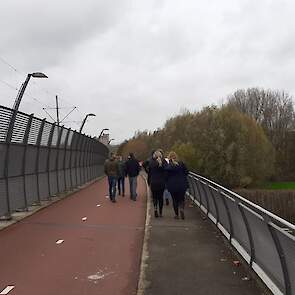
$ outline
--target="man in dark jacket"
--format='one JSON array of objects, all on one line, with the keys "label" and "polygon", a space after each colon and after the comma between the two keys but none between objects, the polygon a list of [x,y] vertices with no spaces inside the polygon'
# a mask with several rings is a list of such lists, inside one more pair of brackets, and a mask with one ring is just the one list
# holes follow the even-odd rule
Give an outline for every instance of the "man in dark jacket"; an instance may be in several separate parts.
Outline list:
[{"label": "man in dark jacket", "polygon": [[129,178],[130,190],[130,196],[131,200],[136,201],[137,193],[136,191],[137,187],[137,176],[138,176],[140,171],[140,167],[139,163],[136,158],[135,158],[133,153],[130,153],[127,161],[126,162],[126,174],[127,174]]},{"label": "man in dark jacket", "polygon": [[118,163],[116,159],[116,157],[114,153],[111,153],[110,158],[105,161],[104,167],[104,171],[107,176],[108,176],[109,190],[109,195],[110,199],[112,202],[116,202],[115,198],[116,196],[116,184],[118,176]]}]

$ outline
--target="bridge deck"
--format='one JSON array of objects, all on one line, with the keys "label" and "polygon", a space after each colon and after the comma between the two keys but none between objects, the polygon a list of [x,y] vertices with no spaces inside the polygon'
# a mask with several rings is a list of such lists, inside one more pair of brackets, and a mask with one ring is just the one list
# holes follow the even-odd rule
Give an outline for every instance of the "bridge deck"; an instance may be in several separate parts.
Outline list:
[{"label": "bridge deck", "polygon": [[[15,286],[8,295],[20,294],[25,295],[49,295],[80,294],[129,295],[136,294],[142,249],[146,208],[146,184],[140,177],[139,184],[139,199],[136,203],[129,199],[128,191],[125,198],[119,197],[115,205],[106,198],[107,186],[106,179],[99,181],[31,216],[5,229],[0,231],[0,292],[10,285]],[[172,205],[165,207],[163,218],[148,218],[147,236],[145,248],[146,266],[141,286],[144,290],[138,294],[155,295],[190,295],[194,294],[209,295],[226,295],[237,294],[248,295],[269,294],[252,279],[245,279],[250,277],[243,265],[235,266],[233,261],[238,260],[223,240],[221,235],[211,222],[203,216],[197,208],[186,206],[186,221],[173,219]],[[63,240],[62,244],[55,244],[59,240]],[[88,220],[83,221],[84,216]]]},{"label": "bridge deck", "polygon": [[[107,185],[105,178],[68,197],[5,229],[0,231],[0,292],[10,285],[15,286],[8,295],[20,294],[25,295],[56,295],[129,294],[136,294],[143,238],[146,206],[146,189],[144,181],[140,179],[139,192],[139,200],[136,202],[130,201],[128,194],[125,198],[119,197],[115,204],[106,199]],[[65,240],[60,244],[55,244],[59,240]],[[86,222],[81,219],[87,217]]]}]

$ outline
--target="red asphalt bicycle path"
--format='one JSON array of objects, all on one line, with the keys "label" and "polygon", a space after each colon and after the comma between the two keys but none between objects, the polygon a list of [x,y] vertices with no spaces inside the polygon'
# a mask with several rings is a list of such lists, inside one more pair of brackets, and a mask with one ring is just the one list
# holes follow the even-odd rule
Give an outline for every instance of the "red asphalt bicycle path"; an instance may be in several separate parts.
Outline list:
[{"label": "red asphalt bicycle path", "polygon": [[[112,203],[106,196],[108,191],[106,178],[93,184],[17,223],[5,229],[0,232],[0,292],[9,285],[16,286],[8,295],[100,295],[127,295],[136,294],[137,285],[139,276],[146,210],[146,185],[142,178],[138,176],[138,198],[136,202],[130,200],[128,190],[125,197],[117,196],[117,203]],[[65,242],[56,245],[56,241],[61,239]],[[87,221],[82,221],[82,217],[87,217]],[[128,180],[125,185],[128,187]]]}]

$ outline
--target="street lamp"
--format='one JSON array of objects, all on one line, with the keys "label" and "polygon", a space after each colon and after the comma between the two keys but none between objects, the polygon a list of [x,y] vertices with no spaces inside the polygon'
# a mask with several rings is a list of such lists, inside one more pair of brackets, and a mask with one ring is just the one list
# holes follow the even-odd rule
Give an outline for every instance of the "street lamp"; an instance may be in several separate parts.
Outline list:
[{"label": "street lamp", "polygon": [[26,79],[24,83],[23,82],[16,98],[14,103],[13,110],[18,111],[20,103],[26,88],[31,77],[38,78],[48,78],[44,73],[38,72],[34,72],[36,73],[30,73],[28,74]]},{"label": "street lamp", "polygon": [[81,133],[86,121],[89,116],[97,116],[95,115],[96,114],[90,113],[86,115],[83,121],[79,131]]},{"label": "street lamp", "polygon": [[101,129],[103,130],[101,131],[99,136],[98,138],[99,140],[102,136],[104,131],[109,131],[109,129],[107,128],[103,128],[105,129]]},{"label": "street lamp", "polygon": [[116,139],[114,139],[110,139],[108,143],[108,144],[112,143],[110,142]]}]

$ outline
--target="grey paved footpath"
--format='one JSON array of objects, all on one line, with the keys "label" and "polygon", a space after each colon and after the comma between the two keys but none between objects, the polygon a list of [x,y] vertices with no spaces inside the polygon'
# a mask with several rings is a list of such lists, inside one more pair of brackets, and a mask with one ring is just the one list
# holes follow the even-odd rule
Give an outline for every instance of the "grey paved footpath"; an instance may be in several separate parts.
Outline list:
[{"label": "grey paved footpath", "polygon": [[[187,201],[185,212],[186,216],[186,220],[175,220],[171,205],[164,208],[164,217],[156,219],[152,217],[150,223],[150,233],[147,243],[148,253],[147,264],[145,274],[145,289],[144,294],[149,295],[190,295],[194,294],[205,295],[227,295],[236,294],[245,295],[270,294],[255,279],[245,280],[241,279],[247,276],[251,278],[243,265],[235,266],[233,262],[237,258],[219,231],[211,221],[205,217],[197,207],[192,208],[187,205],[191,202]],[[150,212],[153,214],[153,207]]]}]

